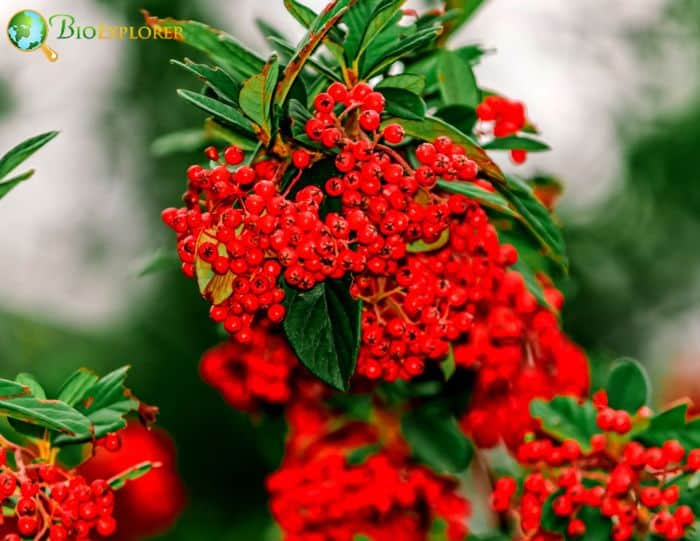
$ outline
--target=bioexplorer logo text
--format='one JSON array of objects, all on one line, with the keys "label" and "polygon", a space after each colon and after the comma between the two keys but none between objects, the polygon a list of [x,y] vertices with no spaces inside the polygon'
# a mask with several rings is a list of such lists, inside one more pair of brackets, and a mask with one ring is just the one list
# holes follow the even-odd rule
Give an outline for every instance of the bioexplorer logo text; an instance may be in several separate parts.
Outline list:
[{"label": "bioexplorer logo text", "polygon": [[46,18],[37,11],[27,9],[18,12],[10,18],[7,28],[7,34],[11,44],[20,51],[25,52],[42,51],[51,62],[58,60],[58,54],[45,43],[50,34],[52,38],[59,40],[71,39],[82,40],[133,40],[182,39],[183,28],[176,26],[150,26],[146,25],[138,26],[114,25],[106,23],[88,24],[81,24],[72,14],[54,14]]}]

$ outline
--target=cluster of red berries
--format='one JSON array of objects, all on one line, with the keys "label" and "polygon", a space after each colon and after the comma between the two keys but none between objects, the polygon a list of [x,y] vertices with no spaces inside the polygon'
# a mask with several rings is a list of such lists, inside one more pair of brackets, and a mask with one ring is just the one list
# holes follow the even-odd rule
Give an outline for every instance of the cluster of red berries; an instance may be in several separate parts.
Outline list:
[{"label": "cluster of red berries", "polygon": [[[482,123],[492,123],[492,135],[497,138],[510,136],[516,134],[524,128],[527,122],[524,103],[517,101],[513,101],[501,96],[493,95],[486,97],[477,107],[476,112],[478,118]],[[511,151],[511,158],[514,162],[519,164],[524,162],[527,157],[527,151],[520,149],[515,149]]]},{"label": "cluster of red berries", "polygon": [[[570,341],[562,331],[556,316],[549,308],[541,306],[527,288],[521,274],[509,270],[504,274],[485,304],[480,307],[469,334],[454,344],[454,358],[457,366],[475,370],[475,382],[469,408],[460,424],[479,447],[492,447],[503,441],[511,448],[517,448],[526,433],[537,428],[537,424],[529,414],[529,403],[536,398],[548,399],[556,395],[586,396],[590,380],[588,363],[583,351]],[[560,310],[563,300],[560,292],[543,282],[545,297],[553,310]]]},{"label": "cluster of red berries", "polygon": [[111,536],[117,530],[117,523],[113,516],[114,506],[114,494],[108,482],[100,478],[88,483],[85,478],[56,466],[35,462],[25,449],[16,447],[13,454],[15,466],[10,467],[6,459],[6,448],[0,449],[0,498],[6,506],[13,506],[15,515],[14,526],[16,533],[5,534],[4,541],[18,541],[22,538],[31,537],[38,540],[60,541],[89,539],[94,534],[105,537]]},{"label": "cluster of red berries", "polygon": [[263,404],[286,404],[294,393],[292,375],[300,367],[295,355],[284,338],[263,328],[254,328],[250,342],[246,344],[235,342],[222,343],[206,352],[201,359],[200,372],[202,379],[220,392],[226,402],[236,409],[251,412],[258,410]]},{"label": "cluster of red berries", "polygon": [[[267,484],[271,497],[271,511],[284,532],[284,539],[288,541],[351,541],[357,535],[364,535],[375,541],[424,541],[433,522],[438,519],[446,521],[448,541],[463,541],[467,536],[466,519],[469,513],[469,503],[457,493],[457,481],[437,474],[426,467],[411,462],[406,444],[398,437],[381,442],[376,428],[360,421],[345,422],[308,402],[296,405],[289,410],[290,433],[283,466],[268,478]],[[381,426],[386,427],[389,421],[383,418]]]},{"label": "cluster of red berries", "polygon": [[[596,509],[602,516],[611,520],[611,540],[624,541],[649,531],[665,539],[674,540],[683,538],[687,528],[695,522],[693,509],[679,501],[680,489],[677,482],[684,473],[700,471],[700,449],[687,451],[677,440],[668,440],[660,447],[647,447],[634,440],[622,445],[603,434],[596,434],[590,440],[591,452],[584,452],[575,440],[567,440],[559,444],[549,439],[536,439],[522,444],[517,453],[518,462],[530,470],[519,493],[514,479],[509,477],[500,478],[495,485],[491,500],[492,508],[499,513],[513,512],[519,518],[520,528],[532,540],[559,539],[557,532],[547,531],[542,524],[543,507],[550,504],[553,515],[562,522],[568,536],[585,538],[586,523],[582,516],[586,508]],[[614,423],[608,423],[607,416],[611,410],[604,410],[606,415],[605,424],[610,431],[621,433],[621,428]]]}]

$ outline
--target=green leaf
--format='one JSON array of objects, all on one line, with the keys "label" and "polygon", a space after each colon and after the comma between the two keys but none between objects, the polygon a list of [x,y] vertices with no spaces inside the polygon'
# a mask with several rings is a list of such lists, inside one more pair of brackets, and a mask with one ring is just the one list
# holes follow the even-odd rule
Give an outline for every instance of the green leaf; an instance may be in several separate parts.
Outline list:
[{"label": "green leaf", "polygon": [[382,447],[378,444],[369,444],[371,445],[366,445],[353,450],[346,456],[346,461],[349,465],[354,466],[360,465],[364,463],[371,456],[377,453]]},{"label": "green leaf", "polygon": [[148,461],[136,465],[110,479],[108,483],[113,490],[118,490],[124,487],[129,480],[135,480],[147,474],[154,468],[160,467],[160,464]]},{"label": "green leaf", "polygon": [[[373,46],[380,35],[393,24],[398,23],[402,16],[400,10],[406,0],[383,0],[374,4],[378,4],[375,10],[368,18],[363,21],[357,21],[356,26],[356,36],[362,32],[362,40],[356,53],[353,55],[348,54],[348,61],[353,62]],[[349,33],[346,42],[350,39],[352,33]]]},{"label": "green leaf", "polygon": [[289,106],[289,114],[292,120],[291,129],[293,137],[298,141],[309,147],[320,148],[317,142],[311,140],[306,133],[305,128],[306,122],[314,116],[311,113],[302,103],[295,99],[291,99]]},{"label": "green leaf", "polygon": [[386,102],[386,112],[400,118],[404,119],[421,120],[425,117],[426,111],[426,105],[421,97],[407,90],[396,88],[382,88],[378,90],[384,95]]},{"label": "green leaf", "polygon": [[477,117],[475,109],[461,105],[450,105],[439,108],[434,114],[434,116],[457,128],[464,133],[472,133],[477,119]]},{"label": "green leaf", "polygon": [[189,90],[181,89],[177,91],[179,95],[199,108],[227,122],[246,133],[252,135],[256,134],[255,128],[251,122],[237,109],[220,101]]},{"label": "green leaf", "polygon": [[621,359],[613,367],[607,382],[606,387],[607,394],[610,407],[619,410],[624,410],[634,415],[640,408],[648,403],[650,395],[650,383],[644,367],[640,365],[637,361],[630,359]]},{"label": "green leaf", "polygon": [[33,169],[10,179],[4,182],[0,183],[0,199],[4,198],[10,191],[26,180],[32,177],[35,171]]},{"label": "green leaf", "polygon": [[207,118],[204,124],[204,131],[205,135],[208,140],[218,140],[226,144],[235,145],[246,151],[258,150],[259,142],[252,132],[245,134],[227,128],[213,118]]},{"label": "green leaf", "polygon": [[301,42],[296,52],[288,64],[284,71],[276,92],[275,103],[280,106],[284,104],[294,83],[299,76],[306,63],[319,45],[333,28],[338,21],[357,0],[333,0],[315,20],[310,26],[307,34]]},{"label": "green leaf", "polygon": [[380,90],[388,88],[394,88],[403,89],[418,95],[421,96],[425,89],[425,77],[422,75],[418,75],[410,73],[403,73],[403,74],[387,77],[383,79],[375,86],[375,90]]},{"label": "green leaf", "polygon": [[514,135],[500,138],[496,138],[485,144],[483,148],[487,150],[509,150],[513,149],[520,150],[524,150],[530,152],[538,152],[550,150],[549,146],[543,142],[533,138]]},{"label": "green leaf", "polygon": [[202,149],[208,144],[209,140],[204,131],[200,128],[190,129],[177,131],[162,135],[153,141],[151,145],[151,153],[156,157],[164,157],[172,154],[197,151]]},{"label": "green leaf", "polygon": [[0,414],[5,416],[69,435],[77,437],[89,437],[91,426],[90,421],[81,413],[72,407],[60,401],[39,399],[29,396],[14,398],[0,399]]},{"label": "green leaf", "polygon": [[521,180],[512,176],[506,176],[506,185],[499,185],[498,189],[504,194],[522,218],[522,222],[535,237],[541,242],[546,254],[565,269],[568,267],[563,236],[559,228],[555,225],[549,212],[535,196],[531,187]]},{"label": "green leaf", "polygon": [[[0,179],[4,179],[6,176],[38,150],[58,135],[59,131],[51,131],[30,138],[20,143],[3,155],[0,159]],[[25,177],[20,180],[25,180],[30,177]],[[15,179],[9,182],[19,182]],[[0,197],[5,194],[0,193]]]},{"label": "green leaf", "polygon": [[[417,31],[405,36],[399,32],[395,35],[390,34],[382,45],[370,48],[362,58],[360,72],[360,76],[365,80],[379,74],[396,62],[411,54],[415,53],[435,41],[442,29],[440,24]],[[409,32],[407,28],[401,32]],[[374,40],[379,41],[379,36]]]},{"label": "green leaf", "polygon": [[481,46],[477,44],[471,44],[459,48],[454,51],[463,61],[472,65],[476,64],[488,51]]},{"label": "green leaf", "polygon": [[406,249],[409,253],[420,253],[434,251],[446,245],[450,237],[449,229],[445,229],[434,243],[427,243],[422,240],[415,241],[407,246]]},{"label": "green leaf", "polygon": [[595,508],[587,506],[583,506],[576,516],[586,524],[585,541],[608,541],[612,538],[611,533],[612,524],[610,520],[603,517],[599,510]]},{"label": "green leaf", "polygon": [[346,281],[336,280],[329,280],[318,284],[311,290],[302,292],[285,286],[286,293],[285,304],[287,311],[284,323],[284,328],[290,343],[302,362],[311,372],[330,385],[341,390],[347,390],[354,371],[360,343],[360,331],[361,303],[350,296],[349,287]]},{"label": "green leaf", "polygon": [[56,445],[85,442],[93,438],[99,438],[125,427],[126,423],[124,416],[138,408],[139,402],[133,398],[130,392],[124,385],[125,380],[129,367],[125,366],[110,373],[101,378],[90,387],[78,401],[76,408],[87,417],[92,425],[91,433],[74,437],[58,436],[54,441]]},{"label": "green leaf", "polygon": [[275,38],[283,40],[287,40],[285,34],[272,24],[265,20],[260,18],[256,18],[255,23],[258,28],[260,32],[266,39]]},{"label": "green leaf", "polygon": [[269,142],[271,138],[272,124],[272,102],[279,74],[279,64],[276,56],[273,56],[267,64],[263,67],[262,72],[252,77],[245,82],[240,93],[239,104],[244,113],[259,126],[265,137],[264,141]]},{"label": "green leaf", "polygon": [[4,379],[0,379],[0,400],[5,400],[9,398],[13,398],[27,395],[31,392],[29,388],[15,381],[8,380]]},{"label": "green leaf", "polygon": [[46,393],[43,387],[32,374],[26,373],[21,373],[17,375],[16,380],[20,385],[26,386],[29,390],[30,394],[35,398],[42,400],[46,399]]},{"label": "green leaf", "polygon": [[152,254],[141,267],[138,273],[138,277],[143,277],[165,271],[175,270],[179,267],[180,260],[172,250],[161,248]]},{"label": "green leaf", "polygon": [[700,419],[697,418],[686,423],[688,404],[681,404],[658,414],[651,418],[648,426],[640,432],[634,435],[634,439],[639,441],[649,446],[662,446],[665,441],[676,439],[687,449],[691,449],[700,448]]},{"label": "green leaf", "polygon": [[[301,4],[295,0],[284,0],[284,4],[289,13],[306,29],[309,30],[315,23],[319,19],[319,15],[314,11],[306,6]],[[329,33],[329,37],[338,42],[342,42],[344,38],[338,28],[332,28]]]},{"label": "green leaf", "polygon": [[502,195],[497,192],[490,192],[476,184],[468,182],[454,181],[447,181],[440,178],[437,182],[438,187],[448,192],[463,195],[478,202],[484,206],[492,209],[511,217],[518,217],[508,202]]},{"label": "green leaf", "polygon": [[236,104],[240,90],[240,86],[225,71],[218,67],[213,67],[203,64],[197,64],[187,59],[184,63],[176,60],[171,60],[171,63],[178,66],[195,75],[210,87],[219,97],[232,104]]},{"label": "green leaf", "polygon": [[596,410],[592,403],[588,401],[581,404],[574,397],[558,396],[549,401],[539,400],[533,400],[530,405],[530,412],[533,417],[541,420],[543,431],[561,440],[570,439],[576,440],[584,452],[591,452],[590,440],[592,436],[600,432],[596,424]]},{"label": "green leaf", "polygon": [[550,532],[563,533],[565,532],[569,521],[566,517],[561,517],[555,514],[553,510],[553,502],[560,496],[564,494],[565,490],[563,489],[559,489],[548,497],[542,508],[541,519],[541,528],[542,528]]},{"label": "green leaf", "polygon": [[373,18],[376,9],[381,4],[383,0],[364,0],[355,4],[345,15],[341,21],[349,28],[343,44],[346,59],[348,64],[352,64],[358,56],[363,39],[366,31]]},{"label": "green leaf", "polygon": [[99,377],[91,371],[82,367],[75,372],[65,381],[60,390],[57,399],[71,406],[75,406],[83,397],[90,388],[98,381]]},{"label": "green leaf", "polygon": [[[318,60],[312,57],[310,57],[307,62],[308,66],[333,81],[338,81],[342,82],[342,76],[331,69]],[[273,37],[268,40],[282,52],[290,56],[294,54],[295,48],[285,40]]]},{"label": "green leaf", "polygon": [[440,368],[443,375],[445,381],[449,381],[454,374],[456,370],[456,363],[454,355],[454,351],[452,345],[450,344],[447,356],[445,360],[440,363]]},{"label": "green leaf", "polygon": [[481,6],[485,0],[445,0],[445,8],[449,10],[456,9],[460,11],[460,16],[446,24],[444,35],[444,39],[446,39],[473,17],[475,13]]},{"label": "green leaf", "polygon": [[399,122],[404,128],[408,136],[414,137],[425,141],[432,142],[439,136],[449,136],[453,142],[464,147],[467,156],[478,164],[482,175],[499,183],[504,183],[504,176],[498,167],[478,144],[470,137],[454,127],[437,118],[428,116],[421,121],[413,120],[403,120],[389,119],[383,122],[383,127],[390,123]]},{"label": "green leaf", "polygon": [[443,50],[440,54],[437,65],[439,86],[442,99],[445,105],[462,105],[474,108],[480,103],[480,93],[470,64],[466,62],[456,53],[451,51]]},{"label": "green leaf", "polygon": [[180,36],[179,40],[205,53],[217,64],[233,77],[236,82],[241,82],[259,72],[264,64],[264,60],[243,45],[234,37],[220,30],[215,29],[197,21],[183,20],[178,20],[170,18],[158,18],[143,11],[144,16],[147,24],[155,28],[179,29]]},{"label": "green leaf", "polygon": [[401,423],[402,432],[414,455],[420,460],[438,472],[457,473],[464,471],[469,465],[474,453],[473,446],[468,438],[461,431],[454,417],[436,409],[424,407],[407,412],[402,418]]}]

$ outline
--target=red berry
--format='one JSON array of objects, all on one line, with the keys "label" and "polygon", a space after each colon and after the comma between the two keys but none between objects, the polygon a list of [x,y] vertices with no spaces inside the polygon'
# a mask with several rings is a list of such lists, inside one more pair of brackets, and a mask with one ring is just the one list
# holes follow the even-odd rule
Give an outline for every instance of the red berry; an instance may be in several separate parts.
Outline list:
[{"label": "red berry", "polygon": [[384,139],[390,144],[400,144],[405,136],[405,131],[403,127],[399,124],[389,124],[384,128],[383,135]]},{"label": "red berry", "polygon": [[516,164],[521,164],[525,162],[527,158],[527,151],[520,149],[514,149],[510,151],[511,160]]},{"label": "red berry", "polygon": [[105,537],[111,536],[115,532],[117,528],[117,524],[114,518],[110,516],[106,516],[99,519],[96,524],[96,529],[98,534]]},{"label": "red berry", "polygon": [[328,94],[337,102],[344,102],[348,99],[348,94],[347,87],[343,84],[339,82],[333,82],[328,88]]},{"label": "red berry", "polygon": [[33,516],[21,516],[17,521],[17,528],[20,534],[26,537],[30,536],[34,534],[38,528],[39,522],[37,518]]},{"label": "red berry", "polygon": [[575,519],[570,521],[567,527],[567,532],[570,536],[575,537],[579,537],[585,534],[586,530],[585,524],[581,519]]},{"label": "red berry", "polygon": [[204,151],[205,155],[209,160],[214,161],[218,161],[219,159],[219,154],[217,149],[213,146],[209,146]]},{"label": "red berry", "polygon": [[245,156],[243,151],[240,147],[234,146],[230,146],[225,149],[224,154],[224,158],[227,163],[231,165],[238,165],[243,162]]},{"label": "red berry", "polygon": [[302,149],[296,149],[292,154],[292,162],[296,168],[300,169],[304,169],[308,167],[311,161],[311,156],[306,150]]},{"label": "red berry", "polygon": [[377,92],[372,92],[363,100],[361,108],[363,111],[370,110],[376,111],[377,113],[381,113],[384,111],[385,103],[385,98],[381,93]]},{"label": "red berry", "polygon": [[314,108],[318,111],[324,113],[330,113],[333,109],[335,105],[335,101],[331,95],[327,93],[319,93],[314,100]]},{"label": "red berry", "polygon": [[422,143],[416,150],[416,157],[420,163],[426,165],[430,166],[434,163],[437,157],[437,151],[434,145],[430,143]]},{"label": "red berry", "polygon": [[379,113],[374,110],[366,110],[361,113],[359,120],[360,126],[366,131],[372,132],[376,131],[379,127],[381,121]]},{"label": "red berry", "polygon": [[688,453],[687,462],[688,468],[692,470],[692,471],[696,471],[700,470],[700,449],[693,449]]}]

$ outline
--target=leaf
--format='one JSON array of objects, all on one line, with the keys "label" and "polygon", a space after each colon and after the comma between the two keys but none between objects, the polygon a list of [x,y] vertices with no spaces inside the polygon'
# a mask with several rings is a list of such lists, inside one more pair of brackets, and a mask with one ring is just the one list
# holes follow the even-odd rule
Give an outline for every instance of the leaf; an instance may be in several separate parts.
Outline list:
[{"label": "leaf", "polygon": [[82,398],[89,389],[98,381],[99,377],[91,371],[82,367],[72,374],[64,383],[59,392],[57,399],[71,406],[75,406]]},{"label": "leaf", "polygon": [[294,139],[310,147],[320,148],[317,142],[311,140],[306,133],[305,128],[306,122],[314,116],[311,113],[302,103],[295,99],[291,99],[289,107],[289,115],[291,119],[291,129]]},{"label": "leaf", "polygon": [[472,133],[477,117],[475,109],[461,105],[449,105],[439,108],[434,114],[434,116],[457,128],[464,133]]},{"label": "leaf", "polygon": [[[295,0],[284,0],[285,7],[288,11],[305,29],[309,30],[314,24],[318,20],[319,16],[316,12],[306,6],[301,4]],[[329,37],[338,42],[343,42],[343,37],[338,28],[332,28],[329,33]]]},{"label": "leaf", "polygon": [[407,246],[406,249],[409,253],[422,253],[436,250],[446,245],[450,238],[450,234],[449,229],[444,229],[439,237],[434,243],[426,243],[422,240],[415,241]]},{"label": "leaf", "polygon": [[32,374],[26,373],[19,373],[16,378],[17,383],[24,386],[28,388],[31,396],[38,399],[42,400],[46,399],[46,393],[43,387]]},{"label": "leaf", "polygon": [[687,449],[691,449],[700,448],[700,419],[695,419],[686,423],[688,406],[687,404],[681,404],[658,414],[651,418],[648,426],[640,432],[634,435],[634,439],[639,441],[649,446],[662,446],[665,441],[676,439]]},{"label": "leaf", "polygon": [[476,64],[484,54],[485,55],[488,51],[481,46],[477,44],[470,44],[472,45],[467,45],[454,50],[454,53],[458,55],[463,61],[472,65]]},{"label": "leaf", "polygon": [[8,380],[4,379],[0,379],[0,400],[5,400],[9,398],[13,398],[27,395],[31,392],[29,388],[15,381]]},{"label": "leaf", "polygon": [[330,385],[343,391],[348,389],[350,379],[354,372],[360,341],[360,333],[361,303],[350,296],[348,283],[341,280],[329,280],[318,284],[311,290],[302,292],[286,286],[285,304],[287,312],[284,322],[284,329],[290,343],[302,362],[311,372]]},{"label": "leaf", "polygon": [[[312,57],[310,57],[307,62],[310,67],[333,81],[338,81],[342,82],[342,76],[335,72],[330,68],[326,66],[321,62]],[[293,55],[295,51],[295,48],[285,40],[274,38],[269,38],[269,41],[284,53],[289,55]]]},{"label": "leaf", "polygon": [[202,244],[208,242],[212,243],[216,245],[220,256],[227,256],[226,246],[218,241],[216,234],[214,229],[208,229],[201,232],[197,240],[195,262],[195,272],[198,286],[201,295],[213,304],[220,304],[231,296],[233,292],[233,282],[236,276],[230,271],[223,275],[217,274],[213,270],[212,265],[199,257],[199,249]]},{"label": "leaf", "polygon": [[456,370],[456,363],[454,355],[454,351],[452,345],[450,344],[447,357],[440,364],[440,368],[442,372],[445,381],[449,381],[454,374]]},{"label": "leaf", "polygon": [[173,252],[172,250],[163,249],[161,248],[151,255],[148,259],[142,266],[138,274],[138,277],[143,277],[165,271],[173,270],[178,268],[180,260]]},{"label": "leaf", "polygon": [[613,367],[607,382],[606,389],[610,408],[611,407],[618,410],[624,410],[634,415],[640,408],[648,403],[650,395],[650,383],[644,367],[640,365],[637,361],[630,359],[620,359]]},{"label": "leaf", "polygon": [[428,116],[421,121],[388,119],[381,124],[385,126],[390,123],[399,122],[404,128],[408,136],[414,137],[425,141],[432,142],[439,136],[449,136],[453,142],[465,147],[467,156],[478,164],[482,175],[503,184],[505,178],[499,168],[483,150],[477,144],[472,138],[452,126],[437,118]]},{"label": "leaf", "polygon": [[511,217],[518,217],[508,202],[502,195],[496,192],[490,192],[476,184],[468,182],[454,181],[447,181],[440,178],[437,182],[438,187],[448,192],[463,195],[478,202],[484,206],[495,210]]},{"label": "leaf", "polygon": [[513,149],[520,150],[524,150],[530,152],[538,152],[550,150],[549,146],[543,142],[533,138],[514,135],[500,138],[496,138],[489,142],[482,147],[487,150],[509,150]]},{"label": "leaf", "polygon": [[612,524],[610,520],[605,518],[598,509],[588,506],[583,506],[578,513],[577,517],[586,524],[585,541],[608,541],[612,538],[611,533]]},{"label": "leaf", "polygon": [[343,44],[346,59],[349,65],[355,61],[359,54],[362,42],[369,25],[372,21],[376,9],[381,4],[383,0],[362,0],[354,5],[345,15],[341,21],[349,28]]},{"label": "leaf", "polygon": [[[25,161],[38,150],[58,135],[59,131],[51,131],[30,138],[20,143],[3,155],[0,159],[0,179],[3,179],[18,166]],[[12,182],[17,183],[28,178],[27,173],[24,173],[20,181],[16,178],[3,184],[7,184]],[[2,193],[2,187],[0,187],[0,197],[6,195]]]},{"label": "leaf", "polygon": [[116,431],[127,426],[124,416],[138,408],[139,402],[133,398],[129,390],[125,387],[124,383],[129,367],[124,366],[102,377],[85,392],[76,405],[76,409],[86,416],[91,424],[91,432],[71,438],[64,435],[59,436],[53,441],[57,445],[63,445],[83,442],[103,437],[109,433]]},{"label": "leaf", "polygon": [[456,53],[451,51],[443,50],[439,56],[437,65],[439,86],[442,99],[445,105],[462,105],[474,108],[480,103],[480,93],[470,64],[466,62]]},{"label": "leaf", "polygon": [[204,132],[207,139],[219,140],[230,145],[235,145],[246,151],[252,151],[258,148],[259,142],[251,131],[246,135],[239,132],[228,129],[218,122],[213,118],[207,118],[204,124]]},{"label": "leaf", "polygon": [[4,182],[0,183],[0,199],[4,198],[9,192],[21,183],[28,179],[32,177],[35,171],[33,169],[10,179]]},{"label": "leaf", "polygon": [[256,18],[255,23],[258,28],[260,32],[266,39],[275,38],[283,40],[287,40],[287,38],[282,31],[281,31],[271,23],[265,20],[260,18]]},{"label": "leaf", "polygon": [[530,405],[530,412],[533,417],[542,420],[542,429],[547,433],[561,440],[575,439],[586,453],[591,451],[590,440],[592,436],[600,432],[596,424],[596,410],[592,403],[587,401],[580,405],[574,397],[558,396],[549,401],[539,400],[533,400]]},{"label": "leaf", "polygon": [[153,468],[157,468],[161,466],[161,464],[156,462],[147,461],[136,465],[110,479],[108,482],[110,486],[113,490],[118,490],[124,487],[129,480],[135,480],[149,473]]},{"label": "leaf", "polygon": [[469,440],[462,432],[453,416],[438,411],[432,408],[422,408],[407,412],[401,419],[401,430],[413,453],[417,458],[438,472],[449,473],[458,473],[464,471],[469,465],[474,453],[473,446]]},{"label": "leaf", "polygon": [[[355,61],[369,49],[373,46],[378,37],[389,27],[393,24],[398,23],[402,16],[400,9],[407,0],[382,0],[367,20],[359,22],[358,29],[362,29],[362,41],[354,57],[348,54],[348,59],[350,62]],[[350,32],[346,39],[346,43],[351,36]]]},{"label": "leaf", "polygon": [[559,489],[549,496],[542,507],[541,518],[541,527],[547,531],[552,532],[561,533],[563,534],[566,530],[569,521],[567,518],[556,515],[553,510],[553,502],[559,497],[564,494],[565,490],[563,489]]},{"label": "leaf", "polygon": [[275,103],[280,106],[285,102],[292,87],[306,63],[321,42],[332,29],[337,22],[357,0],[333,0],[315,20],[310,26],[307,34],[301,42],[295,54],[290,61],[284,71],[276,92]]},{"label": "leaf", "polygon": [[187,59],[184,63],[176,60],[171,60],[171,63],[178,66],[195,75],[204,82],[221,98],[232,104],[236,104],[240,89],[239,85],[221,68],[208,66],[204,64],[197,64]]},{"label": "leaf", "polygon": [[164,157],[172,154],[186,152],[192,152],[203,149],[209,141],[204,131],[200,127],[195,129],[181,130],[162,135],[153,141],[150,149],[152,154],[156,157]]},{"label": "leaf", "polygon": [[279,75],[279,64],[276,56],[273,55],[269,62],[264,66],[262,72],[245,81],[241,90],[239,100],[239,104],[244,113],[260,127],[264,136],[263,140],[267,143],[271,140],[272,120],[271,104]]},{"label": "leaf", "polygon": [[375,87],[375,90],[381,90],[387,88],[397,88],[409,91],[420,96],[425,91],[425,77],[422,75],[418,75],[410,73],[404,73],[402,74],[383,78]]},{"label": "leaf", "polygon": [[481,6],[485,0],[445,0],[445,9],[457,9],[461,12],[460,16],[446,25],[444,39],[446,39],[467,22]]},{"label": "leaf", "polygon": [[416,52],[434,41],[443,29],[440,25],[430,27],[426,28],[407,36],[396,35],[388,36],[392,39],[387,39],[385,44],[373,47],[367,50],[367,54],[363,56],[360,69],[360,76],[366,80],[381,73],[397,61],[408,55]]},{"label": "leaf", "polygon": [[220,101],[189,90],[180,89],[177,91],[179,95],[199,108],[227,122],[246,133],[252,135],[256,134],[255,128],[251,122],[237,109]]},{"label": "leaf", "polygon": [[353,466],[361,465],[371,456],[377,453],[382,447],[378,444],[370,444],[355,449],[350,452],[346,457],[346,461],[348,465]]},{"label": "leaf", "polygon": [[386,112],[400,118],[405,119],[421,120],[425,117],[426,111],[426,105],[421,97],[407,90],[396,88],[384,88],[379,90],[384,96],[386,100]]},{"label": "leaf", "polygon": [[506,185],[499,185],[498,187],[522,218],[522,222],[541,243],[547,255],[549,256],[565,269],[568,267],[563,236],[559,228],[555,225],[549,212],[535,196],[532,189],[524,181],[512,176],[506,176]]},{"label": "leaf", "polygon": [[264,64],[264,60],[240,43],[236,38],[220,30],[215,29],[197,21],[185,20],[178,20],[170,18],[160,18],[150,15],[147,11],[142,10],[146,23],[153,28],[170,29],[179,29],[177,40],[187,44],[205,53],[217,64],[233,77],[236,82],[241,82],[259,72]]},{"label": "leaf", "polygon": [[17,397],[19,398],[0,399],[0,414],[12,418],[72,436],[89,436],[91,425],[90,421],[81,413],[72,407],[62,402],[55,400],[44,400],[29,396]]}]

